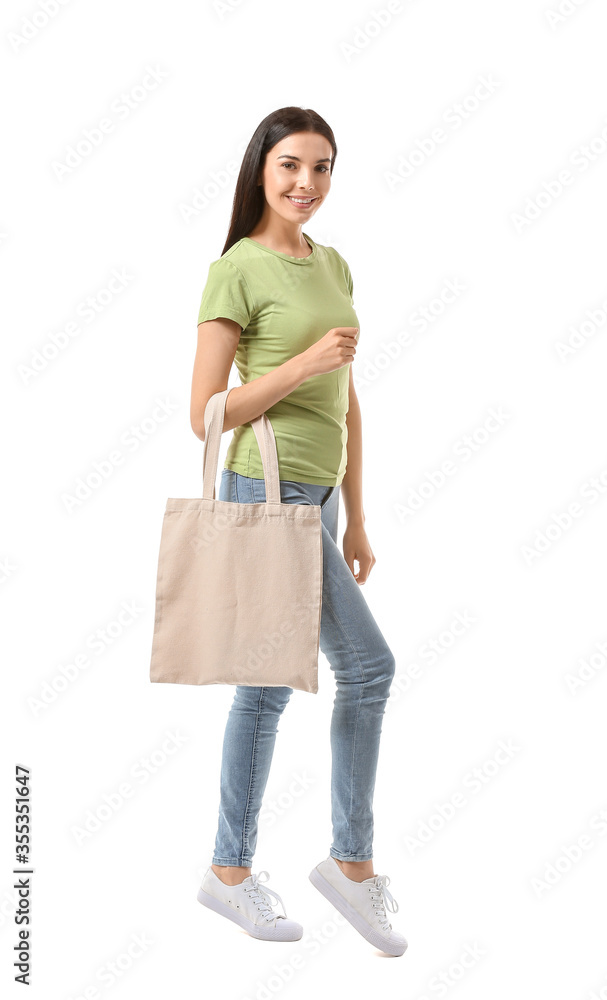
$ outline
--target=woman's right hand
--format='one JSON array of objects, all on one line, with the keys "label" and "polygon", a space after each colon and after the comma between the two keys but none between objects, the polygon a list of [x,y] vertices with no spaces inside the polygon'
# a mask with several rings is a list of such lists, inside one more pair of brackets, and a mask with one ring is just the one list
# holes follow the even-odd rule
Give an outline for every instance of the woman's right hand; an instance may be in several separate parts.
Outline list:
[{"label": "woman's right hand", "polygon": [[329,330],[325,335],[302,354],[311,375],[325,374],[339,369],[352,362],[354,359],[359,328],[345,327],[337,327]]}]

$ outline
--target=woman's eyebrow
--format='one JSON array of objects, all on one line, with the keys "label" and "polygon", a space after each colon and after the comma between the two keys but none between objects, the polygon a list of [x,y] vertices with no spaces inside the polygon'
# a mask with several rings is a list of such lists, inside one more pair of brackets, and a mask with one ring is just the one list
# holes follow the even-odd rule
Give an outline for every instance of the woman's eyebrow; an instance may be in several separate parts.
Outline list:
[{"label": "woman's eyebrow", "polygon": [[[291,154],[282,154],[276,158],[279,158],[277,159],[286,157],[297,160],[301,162],[300,158]],[[330,158],[326,157],[328,158],[320,159],[314,162],[318,163],[325,162],[330,162]]]}]

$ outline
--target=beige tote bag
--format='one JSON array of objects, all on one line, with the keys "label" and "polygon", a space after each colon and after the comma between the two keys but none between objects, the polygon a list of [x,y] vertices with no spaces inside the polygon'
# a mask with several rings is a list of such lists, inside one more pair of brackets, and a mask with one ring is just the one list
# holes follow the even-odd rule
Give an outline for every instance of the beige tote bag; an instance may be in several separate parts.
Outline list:
[{"label": "beige tote bag", "polygon": [[202,499],[167,499],[162,528],[157,576],[155,618],[150,671],[151,682],[261,686],[286,686],[313,693],[318,692],[318,660],[323,572],[321,507],[309,504],[281,503],[276,442],[271,422],[265,413],[251,422],[260,450],[266,487],[266,502],[246,504],[215,499],[218,457],[229,388],[212,396],[204,411],[205,432]]}]

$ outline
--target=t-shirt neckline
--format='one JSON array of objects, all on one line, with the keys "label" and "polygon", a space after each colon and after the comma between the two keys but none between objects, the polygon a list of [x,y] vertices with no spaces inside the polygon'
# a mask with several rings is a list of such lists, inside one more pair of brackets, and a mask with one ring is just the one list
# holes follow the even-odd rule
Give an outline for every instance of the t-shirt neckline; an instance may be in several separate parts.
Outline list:
[{"label": "t-shirt neckline", "polygon": [[317,253],[316,243],[305,233],[301,233],[312,248],[312,252],[306,257],[296,257],[288,255],[270,248],[249,237],[245,237],[242,239],[265,251],[290,262],[297,264],[307,264],[311,263],[316,259]]}]

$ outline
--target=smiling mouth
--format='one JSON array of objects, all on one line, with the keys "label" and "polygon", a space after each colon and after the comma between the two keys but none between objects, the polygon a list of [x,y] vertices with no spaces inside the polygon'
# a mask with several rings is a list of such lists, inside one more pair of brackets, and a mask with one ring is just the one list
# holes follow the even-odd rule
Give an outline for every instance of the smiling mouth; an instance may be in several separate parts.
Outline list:
[{"label": "smiling mouth", "polygon": [[294,196],[286,196],[290,202],[297,205],[301,205],[303,207],[307,207],[313,204],[317,199],[317,197],[312,198],[308,199],[298,199]]}]

